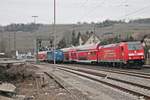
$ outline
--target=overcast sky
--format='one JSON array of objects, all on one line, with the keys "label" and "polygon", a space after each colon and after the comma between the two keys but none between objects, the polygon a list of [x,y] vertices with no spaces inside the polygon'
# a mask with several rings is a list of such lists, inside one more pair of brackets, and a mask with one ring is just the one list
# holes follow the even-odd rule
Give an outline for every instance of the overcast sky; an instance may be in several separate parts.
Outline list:
[{"label": "overcast sky", "polygon": [[[143,18],[150,17],[150,0],[56,0],[57,2],[57,23],[61,24],[64,23],[75,23],[80,21],[82,22],[87,21],[85,22],[90,22],[92,21],[97,22],[102,21],[106,19],[111,19],[115,20],[124,19],[128,19]],[[12,23],[28,23],[33,22],[33,18],[31,16],[35,15],[38,16],[37,22],[40,23],[51,24],[53,21],[53,0],[1,0],[0,5],[0,25],[4,25]],[[126,17],[124,16],[127,15]]]}]

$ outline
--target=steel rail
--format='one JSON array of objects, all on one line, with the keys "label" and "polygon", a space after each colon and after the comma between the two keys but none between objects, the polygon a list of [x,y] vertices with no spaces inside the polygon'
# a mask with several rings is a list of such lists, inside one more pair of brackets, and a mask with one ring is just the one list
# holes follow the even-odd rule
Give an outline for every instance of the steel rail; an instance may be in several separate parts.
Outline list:
[{"label": "steel rail", "polygon": [[[143,93],[139,93],[139,92],[128,89],[114,84],[112,84],[108,82],[104,81],[91,77],[84,74],[74,72],[73,70],[81,72],[80,70],[77,70],[68,68],[64,69],[66,68],[60,68],[59,66],[59,69],[72,73],[80,76],[85,77],[92,80],[99,82],[104,84],[118,89],[123,91],[128,92],[135,95],[141,97],[139,96],[143,96],[146,100],[149,100],[150,98],[150,96]],[[138,84],[139,85],[132,83],[129,84],[132,85],[142,88],[147,88],[143,86],[142,86]],[[82,71],[84,73],[85,73],[89,74],[94,75],[92,71],[92,73],[84,71]],[[122,82],[128,84],[129,82],[120,81],[120,79],[119,82]],[[105,77],[102,75],[100,75],[100,77]],[[114,80],[118,81],[118,79],[112,79]],[[95,76],[99,76],[97,73]],[[109,78],[111,79],[113,78]]]},{"label": "steel rail", "polygon": [[[132,76],[143,78],[148,79],[150,79],[150,74],[146,73],[137,72],[131,71],[122,70],[116,69],[103,69],[105,68],[101,69],[99,68],[101,67],[99,66],[93,66],[95,67],[93,68],[91,66],[88,65],[88,68],[86,67],[86,69],[90,69],[91,69],[96,70],[94,68],[95,68],[100,71],[102,71],[114,73],[127,75]],[[77,67],[82,67],[82,65],[78,66],[74,66]],[[98,69],[97,67],[98,67],[99,67]],[[85,66],[84,67],[85,69]],[[90,67],[92,68],[90,68],[89,67]]]},{"label": "steel rail", "polygon": [[108,76],[106,75],[108,74],[103,74],[99,72],[97,72],[93,70],[90,71],[85,69],[86,70],[82,69],[77,68],[79,69],[75,68],[76,69],[72,68],[65,67],[65,68],[73,70],[82,72],[90,74],[97,76],[103,77],[107,77],[107,79],[116,80],[114,81],[122,82],[128,84],[137,86],[145,89],[149,89],[150,91],[150,86],[146,86],[141,84],[136,83],[125,80],[115,78]]},{"label": "steel rail", "polygon": [[140,77],[141,78],[150,79],[150,75],[148,74],[140,73],[136,72],[132,72],[119,70],[110,70],[100,69],[100,71],[111,72],[112,73],[123,74],[131,76]]},{"label": "steel rail", "polygon": [[[52,73],[44,72],[47,76],[53,79],[54,79],[54,80],[60,87],[64,89],[70,94],[73,99],[74,100],[82,100],[81,98],[81,94],[80,97],[75,95],[72,91],[73,90],[69,90],[73,88],[68,89],[67,87],[69,86],[64,85],[61,79],[53,74]],[[84,95],[82,95],[82,98],[85,98],[83,100],[90,100]]]}]

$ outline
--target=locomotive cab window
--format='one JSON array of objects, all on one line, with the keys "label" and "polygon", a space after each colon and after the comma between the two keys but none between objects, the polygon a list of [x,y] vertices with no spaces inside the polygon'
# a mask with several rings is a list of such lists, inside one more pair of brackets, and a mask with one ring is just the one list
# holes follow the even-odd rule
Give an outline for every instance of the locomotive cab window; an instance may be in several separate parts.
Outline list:
[{"label": "locomotive cab window", "polygon": [[128,43],[128,49],[131,50],[138,50],[142,49],[142,45],[139,43],[135,43],[137,42],[133,43]]}]

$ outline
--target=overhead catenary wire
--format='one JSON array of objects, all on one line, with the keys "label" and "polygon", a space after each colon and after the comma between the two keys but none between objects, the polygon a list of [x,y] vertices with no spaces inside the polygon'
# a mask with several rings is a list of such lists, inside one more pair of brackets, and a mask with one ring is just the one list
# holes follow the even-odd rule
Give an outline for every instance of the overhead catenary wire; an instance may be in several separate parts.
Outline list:
[{"label": "overhead catenary wire", "polygon": [[[117,18],[119,20],[125,19],[126,18],[130,16],[138,13],[144,10],[149,7],[150,7],[150,5],[147,5],[147,6],[140,8],[131,12],[127,13],[126,9],[125,12],[126,13],[122,16]],[[106,0],[103,0],[102,2],[89,11],[84,14],[85,15],[80,18],[80,20],[81,18],[83,22],[86,17],[87,17],[87,18],[92,15],[93,15],[93,14],[96,10],[97,8],[101,7],[105,4]],[[123,1],[123,6],[125,7],[129,7],[129,5],[126,0],[125,1],[124,3]],[[121,5],[120,4],[120,6],[121,6]]]},{"label": "overhead catenary wire", "polygon": [[[84,14],[80,19],[85,19],[83,18],[88,17],[92,14],[93,14],[96,9],[100,7],[104,4],[106,0],[103,0],[103,1],[99,3],[99,4],[89,11]],[[91,12],[92,12],[92,13],[91,14]]]},{"label": "overhead catenary wire", "polygon": [[123,16],[118,17],[118,19],[119,19],[123,18],[128,17],[135,14],[140,12],[144,10],[149,7],[150,7],[150,5],[148,5],[144,7],[136,10],[127,14]]},{"label": "overhead catenary wire", "polygon": [[[91,10],[83,15],[80,19],[83,19],[89,15],[89,12],[91,12],[97,8],[101,6],[105,3],[106,0],[101,0],[100,4],[99,4],[96,6]],[[83,5],[84,7],[86,5],[89,0],[86,0]],[[94,27],[94,34],[95,32],[95,25]],[[74,25],[72,29],[73,31],[74,29]]]},{"label": "overhead catenary wire", "polygon": [[[89,17],[93,15],[97,8],[98,9],[100,7],[101,7],[105,4],[106,0],[103,0],[100,4],[96,6],[91,10],[86,13],[83,17],[80,18],[84,19],[85,17]],[[118,6],[127,6],[125,7],[129,6],[127,3],[127,1],[125,0],[122,5],[115,5]],[[124,3],[125,3],[125,4],[124,5]],[[126,11],[125,10],[125,12],[126,12]],[[92,12],[92,13],[91,14],[91,12]]]},{"label": "overhead catenary wire", "polygon": [[[83,20],[84,20],[84,19],[89,17],[93,15],[93,14],[96,10],[98,8],[102,6],[103,6],[106,1],[107,0],[103,0],[100,4],[94,7],[94,8],[87,12],[81,17],[79,18]],[[130,16],[140,12],[144,10],[149,7],[150,7],[150,5],[146,6],[142,8],[141,8],[129,13],[124,13],[126,14],[117,18],[118,19],[123,19]],[[128,7],[130,5],[126,4],[124,6]],[[126,3],[127,3],[127,1],[123,2]]]},{"label": "overhead catenary wire", "polygon": [[[79,18],[81,19],[77,21],[84,21],[84,19],[89,17],[89,16],[93,15],[93,13],[97,11],[95,10],[103,6],[104,4],[105,6],[106,0],[102,0],[104,1],[100,0],[102,1],[99,3],[89,11],[85,12],[83,16]],[[143,11],[144,10],[149,7],[150,7],[150,5],[147,5],[147,6],[140,8],[128,13],[127,14],[126,10],[124,15],[119,17],[120,16],[116,16],[117,20],[122,20],[126,18],[129,16],[136,14]],[[127,2],[126,0],[125,3],[124,1],[122,5],[118,5],[121,6],[128,7],[129,5]],[[87,1],[89,0],[85,0]],[[117,17],[118,17],[118,18],[117,19]],[[129,19],[130,18],[128,18],[128,19]],[[74,27],[73,28],[74,30]]]},{"label": "overhead catenary wire", "polygon": [[85,0],[83,4],[82,3],[81,7],[85,7],[89,0]]}]

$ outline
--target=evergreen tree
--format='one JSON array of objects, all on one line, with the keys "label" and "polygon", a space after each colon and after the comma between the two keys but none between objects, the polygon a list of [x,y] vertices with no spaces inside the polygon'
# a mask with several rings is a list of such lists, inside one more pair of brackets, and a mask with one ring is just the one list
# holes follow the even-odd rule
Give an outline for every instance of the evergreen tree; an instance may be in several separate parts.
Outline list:
[{"label": "evergreen tree", "polygon": [[107,45],[109,42],[106,40],[102,40],[100,43],[100,45]]},{"label": "evergreen tree", "polygon": [[134,41],[134,39],[131,35],[129,38],[129,41]]},{"label": "evergreen tree", "polygon": [[77,44],[75,33],[75,30],[73,30],[72,33],[72,39],[71,44],[74,46],[78,45]]},{"label": "evergreen tree", "polygon": [[79,44],[79,40],[81,36],[81,32],[78,32],[77,39],[76,38],[77,44],[78,46]]},{"label": "evergreen tree", "polygon": [[119,43],[121,40],[117,37],[119,36],[115,36],[115,37],[112,42],[113,43]]},{"label": "evergreen tree", "polygon": [[63,38],[58,44],[58,49],[63,48],[65,48],[67,46],[65,38]]},{"label": "evergreen tree", "polygon": [[90,32],[88,31],[86,31],[86,35],[89,37],[90,36]]}]

